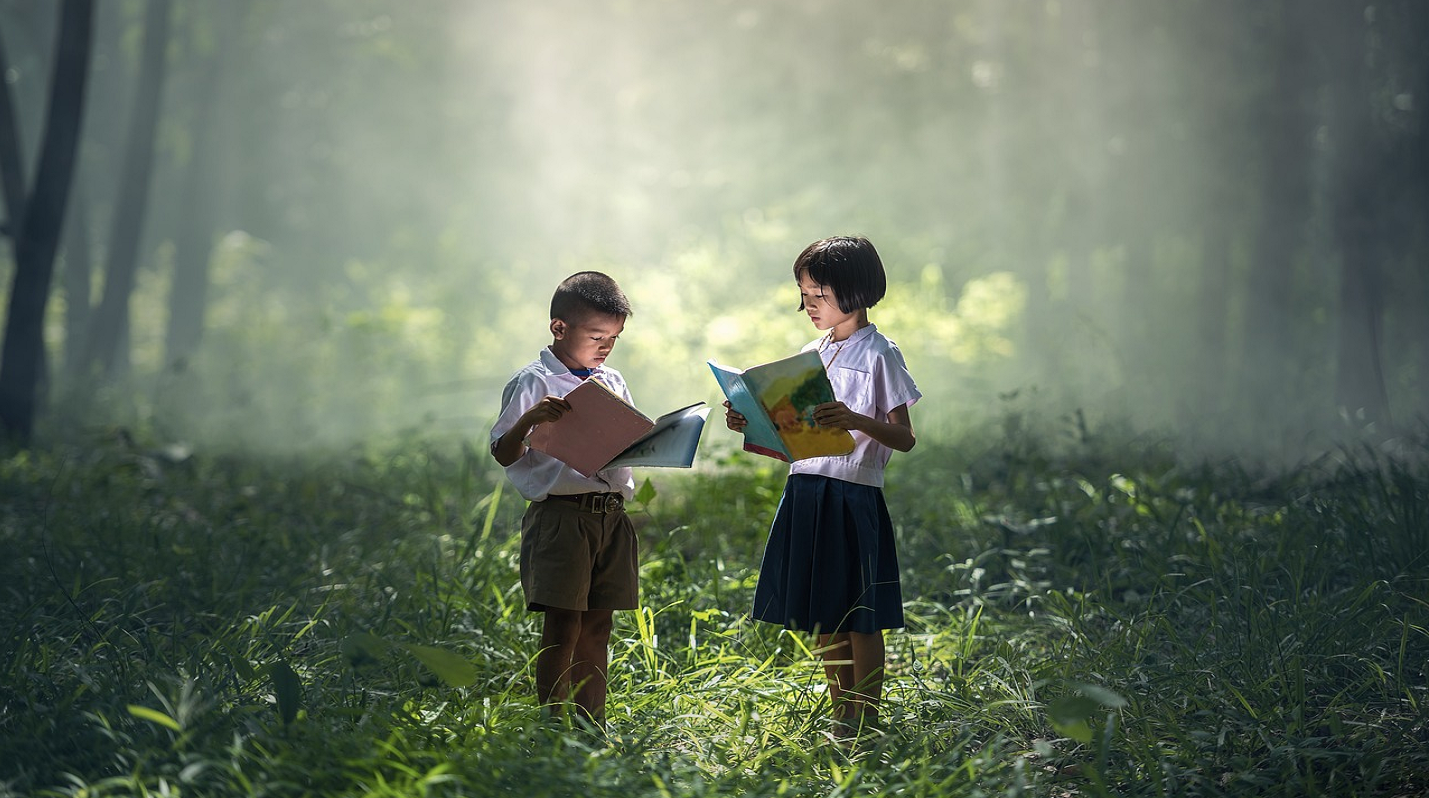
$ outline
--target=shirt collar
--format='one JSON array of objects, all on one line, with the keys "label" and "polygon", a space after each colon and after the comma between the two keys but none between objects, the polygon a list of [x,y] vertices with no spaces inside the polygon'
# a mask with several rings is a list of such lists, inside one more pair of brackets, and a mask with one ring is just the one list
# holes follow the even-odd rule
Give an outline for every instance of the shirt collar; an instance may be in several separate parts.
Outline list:
[{"label": "shirt collar", "polygon": [[[833,345],[841,345],[845,346],[851,344],[856,343],[872,335],[876,331],[876,327],[872,322],[866,326],[857,330],[844,340],[839,342],[833,342]],[[820,338],[821,342],[825,339]]]},{"label": "shirt collar", "polygon": [[[571,369],[562,362],[548,346],[541,351],[541,360],[545,368],[552,374],[567,374],[573,376]],[[591,369],[590,376],[597,376],[602,374],[603,365]]]}]

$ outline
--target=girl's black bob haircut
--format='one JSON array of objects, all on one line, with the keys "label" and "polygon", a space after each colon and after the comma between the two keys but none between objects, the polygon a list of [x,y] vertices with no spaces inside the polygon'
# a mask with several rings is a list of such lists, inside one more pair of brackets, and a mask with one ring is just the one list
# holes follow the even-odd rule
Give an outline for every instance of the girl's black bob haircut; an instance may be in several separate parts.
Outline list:
[{"label": "girl's black bob haircut", "polygon": [[[807,247],[794,262],[793,271],[796,282],[805,274],[815,283],[832,289],[841,312],[850,313],[875,306],[886,294],[886,276],[879,256],[873,245],[864,237],[837,236],[817,241]],[[805,307],[802,298],[798,310],[803,311]]]}]

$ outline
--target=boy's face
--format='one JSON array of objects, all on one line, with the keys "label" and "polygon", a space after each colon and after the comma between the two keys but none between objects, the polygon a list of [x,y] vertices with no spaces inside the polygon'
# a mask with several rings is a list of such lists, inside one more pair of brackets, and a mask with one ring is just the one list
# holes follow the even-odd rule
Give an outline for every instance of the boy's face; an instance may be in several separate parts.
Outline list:
[{"label": "boy's face", "polygon": [[551,320],[551,332],[553,336],[552,351],[564,365],[573,369],[592,369],[603,364],[613,348],[625,325],[625,317],[589,311],[572,322],[559,318]]},{"label": "boy's face", "polygon": [[854,320],[857,314],[844,313],[840,308],[832,288],[820,285],[811,279],[806,272],[800,275],[799,286],[804,309],[816,329],[823,331]]}]

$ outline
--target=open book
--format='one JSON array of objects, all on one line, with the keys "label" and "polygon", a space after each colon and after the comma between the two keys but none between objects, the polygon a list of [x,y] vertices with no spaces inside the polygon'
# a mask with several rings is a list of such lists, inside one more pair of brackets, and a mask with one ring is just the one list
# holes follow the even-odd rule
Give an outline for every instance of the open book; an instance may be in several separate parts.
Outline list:
[{"label": "open book", "polygon": [[702,401],[666,414],[655,420],[650,419],[598,380],[588,379],[564,397],[573,408],[556,421],[538,425],[530,433],[527,442],[530,447],[560,460],[586,476],[593,476],[597,471],[618,466],[691,467],[709,409]]},{"label": "open book", "polygon": [[734,410],[744,416],[748,423],[744,430],[744,450],[789,462],[817,456],[847,454],[854,449],[854,441],[849,431],[815,424],[812,415],[814,406],[836,400],[821,358],[816,351],[809,350],[790,357],[742,370],[721,365],[712,360],[708,363]]}]

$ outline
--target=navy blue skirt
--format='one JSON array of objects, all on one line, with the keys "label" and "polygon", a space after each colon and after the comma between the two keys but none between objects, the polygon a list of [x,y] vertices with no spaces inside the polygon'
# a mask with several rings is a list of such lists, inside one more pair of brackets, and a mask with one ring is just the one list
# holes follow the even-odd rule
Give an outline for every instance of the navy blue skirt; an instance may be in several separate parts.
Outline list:
[{"label": "navy blue skirt", "polygon": [[881,489],[817,475],[798,474],[789,476],[769,536],[754,597],[753,618],[799,630],[826,633],[850,631],[868,633],[905,626],[893,528]]}]

